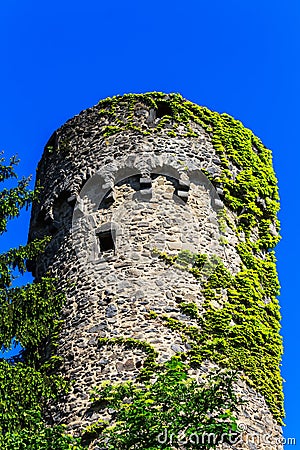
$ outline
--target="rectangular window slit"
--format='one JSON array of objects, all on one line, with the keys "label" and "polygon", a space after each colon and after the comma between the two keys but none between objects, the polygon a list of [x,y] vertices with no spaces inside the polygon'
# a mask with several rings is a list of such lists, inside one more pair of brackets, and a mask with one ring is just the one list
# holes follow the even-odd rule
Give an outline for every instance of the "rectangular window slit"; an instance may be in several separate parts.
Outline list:
[{"label": "rectangular window slit", "polygon": [[100,247],[100,251],[102,252],[111,251],[115,251],[115,244],[114,239],[115,237],[112,230],[108,230],[106,231],[100,232],[97,234],[99,241]]}]

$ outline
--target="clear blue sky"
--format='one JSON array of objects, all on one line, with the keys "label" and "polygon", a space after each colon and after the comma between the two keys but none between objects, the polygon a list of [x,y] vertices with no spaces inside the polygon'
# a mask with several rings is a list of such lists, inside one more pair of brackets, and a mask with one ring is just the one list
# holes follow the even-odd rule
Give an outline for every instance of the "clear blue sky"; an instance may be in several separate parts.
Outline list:
[{"label": "clear blue sky", "polygon": [[[298,136],[299,106],[300,4],[298,0],[279,1],[275,0],[210,0],[160,0],[144,1],[65,0],[46,2],[34,0],[2,0],[0,8],[0,46],[1,50],[0,91],[0,149],[4,149],[7,155],[18,153],[21,159],[19,174],[33,174],[45,144],[53,131],[74,115],[105,97],[128,92],[160,91],[179,92],[188,99],[217,111],[229,113],[253,130],[273,152],[275,168],[279,179],[281,202],[282,241],[277,249],[278,267],[282,289],[281,298],[285,353],[282,372],[285,379],[286,413],[286,437],[297,437],[300,449],[300,433],[298,429],[300,396],[299,387],[299,281],[299,233],[297,219],[299,215],[298,199],[299,191],[299,141]],[[26,242],[28,217],[23,214],[21,220],[12,223],[9,233],[1,244],[1,249]]]}]

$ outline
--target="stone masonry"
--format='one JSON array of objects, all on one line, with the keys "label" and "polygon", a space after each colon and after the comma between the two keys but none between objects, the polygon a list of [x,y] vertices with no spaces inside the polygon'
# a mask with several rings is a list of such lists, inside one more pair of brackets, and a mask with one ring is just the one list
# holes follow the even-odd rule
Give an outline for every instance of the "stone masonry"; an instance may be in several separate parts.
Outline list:
[{"label": "stone masonry", "polygon": [[[147,342],[158,351],[158,362],[164,362],[174,355],[187,349],[179,334],[167,328],[158,320],[149,317],[150,311],[180,320],[189,325],[194,325],[194,320],[182,313],[178,306],[181,301],[194,302],[203,311],[203,299],[198,280],[190,273],[179,267],[168,265],[159,258],[159,252],[175,255],[181,252],[187,258],[186,265],[193,265],[193,253],[207,254],[212,262],[207,269],[207,277],[213,269],[214,258],[220,258],[233,275],[239,271],[241,260],[235,248],[237,237],[229,227],[221,229],[219,216],[224,207],[222,200],[222,186],[208,180],[204,173],[209,173],[212,180],[220,174],[220,160],[213,147],[209,135],[196,123],[191,124],[200,137],[187,137],[179,125],[176,137],[167,134],[172,125],[154,134],[145,135],[133,130],[121,131],[109,137],[103,137],[103,127],[114,123],[115,119],[99,116],[99,107],[95,106],[74,117],[53,134],[38,167],[37,178],[44,187],[41,202],[34,205],[31,220],[30,239],[50,234],[54,237],[33,271],[37,279],[48,272],[59,279],[59,288],[67,295],[62,314],[63,324],[59,338],[57,354],[63,358],[62,373],[73,382],[70,393],[50,412],[54,423],[66,423],[70,431],[76,435],[85,427],[101,419],[109,418],[106,411],[92,410],[89,398],[91,389],[105,380],[120,381],[136,378],[146,356],[141,349],[128,349],[121,345],[99,347],[98,338],[130,337]],[[281,429],[273,418],[263,397],[241,379],[235,388],[246,401],[240,408],[239,422],[255,437],[251,442],[244,435],[244,442],[225,448],[259,450],[280,450]],[[149,119],[154,111],[141,103],[134,112],[137,124],[144,130],[151,126]],[[215,366],[209,361],[205,361],[202,368],[192,374],[197,377]],[[260,438],[265,435],[271,436],[270,443],[263,442]],[[234,214],[227,209],[227,215],[235,220]],[[233,176],[240,170],[236,167],[232,167]],[[120,104],[118,114],[125,114]],[[159,124],[159,117],[153,121]]]}]

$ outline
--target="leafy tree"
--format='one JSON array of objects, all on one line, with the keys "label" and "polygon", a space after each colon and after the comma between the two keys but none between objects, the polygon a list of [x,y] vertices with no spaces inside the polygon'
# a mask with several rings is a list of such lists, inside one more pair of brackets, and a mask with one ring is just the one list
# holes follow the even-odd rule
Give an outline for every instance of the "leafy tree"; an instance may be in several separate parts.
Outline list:
[{"label": "leafy tree", "polygon": [[[66,382],[49,371],[50,362],[43,363],[43,348],[46,343],[50,343],[59,326],[58,316],[63,300],[63,296],[55,291],[55,281],[50,278],[43,278],[38,282],[19,287],[13,287],[14,271],[24,274],[27,262],[33,259],[44,250],[50,239],[41,240],[35,240],[27,245],[12,249],[0,255],[0,346],[9,349],[12,345],[20,343],[24,348],[20,358],[9,361],[0,358],[0,448],[4,450],[21,450],[25,449],[38,450],[55,450],[80,449],[78,441],[67,435],[63,427],[46,427],[43,418],[43,411],[50,399],[55,399],[66,387]],[[18,217],[22,208],[28,208],[33,200],[37,199],[39,188],[34,192],[29,189],[30,178],[18,179],[15,170],[18,160],[13,156],[7,165],[3,156],[0,160],[0,183],[4,186],[0,194],[0,236],[6,232],[9,220]],[[4,185],[12,185],[15,179],[15,186],[8,188]]]},{"label": "leafy tree", "polygon": [[217,444],[237,437],[237,423],[233,413],[236,409],[238,404],[236,396],[232,388],[234,377],[232,372],[221,370],[208,374],[199,385],[194,378],[189,377],[187,371],[187,365],[175,357],[160,367],[155,380],[139,385],[133,382],[122,383],[114,385],[105,383],[99,388],[94,390],[94,406],[100,405],[105,406],[114,412],[114,424],[110,426],[101,420],[88,428],[83,438],[88,442],[100,433],[99,443],[112,450],[150,450],[182,448],[203,449],[216,448]]}]

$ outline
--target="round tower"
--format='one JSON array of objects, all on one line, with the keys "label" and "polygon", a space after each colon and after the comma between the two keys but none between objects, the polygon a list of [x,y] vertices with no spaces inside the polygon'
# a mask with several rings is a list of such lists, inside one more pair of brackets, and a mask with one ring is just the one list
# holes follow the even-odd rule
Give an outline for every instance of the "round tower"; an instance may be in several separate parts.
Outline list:
[{"label": "round tower", "polygon": [[195,378],[217,366],[237,370],[238,378],[235,388],[242,401],[237,408],[241,438],[230,447],[237,449],[281,450],[282,386],[279,369],[282,347],[279,331],[278,283],[273,248],[279,239],[277,218],[278,192],[270,152],[252,132],[226,114],[219,114],[185,100],[178,94],[148,93],[126,95],[105,99],[71,119],[53,134],[46,146],[37,170],[37,180],[43,187],[39,202],[33,205],[29,239],[51,235],[51,242],[32,270],[38,279],[46,274],[56,277],[66,299],[61,314],[62,323],[56,345],[45,349],[46,358],[54,355],[61,358],[60,372],[72,381],[70,392],[50,411],[54,423],[65,423],[75,436],[100,419],[110,419],[107,411],[92,407],[89,393],[106,380],[112,383],[136,379],[151,368],[151,359],[161,365],[176,355],[185,357]]}]

